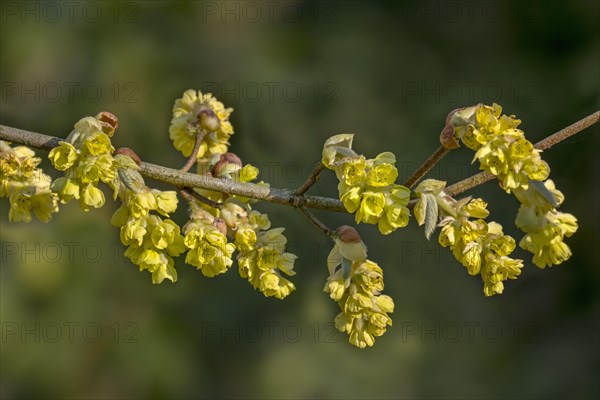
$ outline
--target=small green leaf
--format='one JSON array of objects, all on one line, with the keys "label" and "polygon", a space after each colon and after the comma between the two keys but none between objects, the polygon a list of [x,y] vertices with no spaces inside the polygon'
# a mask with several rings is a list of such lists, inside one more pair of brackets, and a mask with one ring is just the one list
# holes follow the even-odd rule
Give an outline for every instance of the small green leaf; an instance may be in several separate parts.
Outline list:
[{"label": "small green leaf", "polygon": [[425,198],[426,204],[425,230],[425,237],[429,240],[436,227],[437,223],[438,215],[438,207],[436,199],[434,195],[430,194],[423,194],[422,196]]},{"label": "small green leaf", "polygon": [[417,222],[419,226],[423,225],[425,221],[426,211],[426,205],[424,197],[424,195],[421,195],[415,206],[413,211]]},{"label": "small green leaf", "polygon": [[543,196],[544,199],[548,201],[548,203],[552,205],[553,208],[555,208],[559,205],[557,200],[552,192],[548,189],[546,187],[543,182],[530,180],[529,182],[536,191]]},{"label": "small green leaf", "polygon": [[432,179],[426,179],[419,184],[415,190],[416,193],[430,193],[435,195],[439,195],[442,192],[446,185],[446,182]]}]

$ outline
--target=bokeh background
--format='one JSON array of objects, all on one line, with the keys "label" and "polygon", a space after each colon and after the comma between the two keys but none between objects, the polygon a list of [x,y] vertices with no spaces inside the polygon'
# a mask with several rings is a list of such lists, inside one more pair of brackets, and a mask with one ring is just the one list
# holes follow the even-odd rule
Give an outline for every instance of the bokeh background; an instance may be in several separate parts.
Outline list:
[{"label": "bokeh background", "polygon": [[[331,244],[300,213],[283,206],[260,204],[256,207],[270,215],[274,226],[285,226],[291,250],[301,255],[296,264],[296,291],[287,300],[266,299],[238,276],[235,266],[226,274],[210,280],[178,259],[179,282],[156,285],[123,257],[117,229],[108,222],[117,205],[109,201],[103,208],[84,214],[75,203],[64,206],[50,223],[7,224],[7,199],[1,200],[1,397],[5,398],[533,398],[597,398],[600,394],[598,125],[542,154],[552,167],[552,177],[567,197],[562,209],[579,217],[579,232],[568,241],[574,255],[566,264],[540,271],[521,250],[526,266],[518,280],[508,282],[503,295],[484,299],[481,281],[468,275],[436,241],[428,242],[415,224],[383,238],[373,226],[358,226],[372,258],[385,269],[386,293],[395,298],[394,326],[369,349],[355,349],[331,326],[338,307],[322,290],[327,275],[326,257]],[[262,178],[276,187],[298,187],[319,158],[323,141],[334,133],[355,132],[355,148],[367,155],[395,151],[404,179],[435,149],[447,113],[455,108],[481,102],[497,102],[523,120],[522,128],[533,142],[597,110],[600,104],[600,9],[597,1],[446,2],[307,2],[179,1],[125,2],[1,2],[1,124],[64,137],[80,117],[108,109],[120,118],[114,145],[133,147],[144,160],[176,168],[184,161],[171,145],[168,132],[172,103],[188,87],[212,92],[234,110],[232,150],[262,170]],[[470,192],[488,199],[493,218],[519,239],[513,222],[519,204],[491,182]],[[470,152],[462,147],[449,156],[430,174],[451,183],[475,173]],[[335,181],[327,173],[311,193],[336,196]],[[330,226],[353,223],[349,215],[316,212]],[[183,203],[173,218],[183,225],[187,216]]]}]

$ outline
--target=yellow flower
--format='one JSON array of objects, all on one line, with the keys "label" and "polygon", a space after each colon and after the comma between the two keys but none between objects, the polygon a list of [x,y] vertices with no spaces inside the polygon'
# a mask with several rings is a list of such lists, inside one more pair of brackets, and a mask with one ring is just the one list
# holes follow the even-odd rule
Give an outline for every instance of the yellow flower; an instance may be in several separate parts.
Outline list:
[{"label": "yellow flower", "polygon": [[249,182],[253,181],[258,178],[259,173],[259,169],[249,164],[248,164],[244,166],[239,170],[239,181],[242,182]]},{"label": "yellow flower", "polygon": [[[550,170],[547,163],[540,158],[540,150],[535,149],[532,143],[525,139],[524,134],[521,130],[516,129],[521,122],[513,116],[501,115],[502,108],[495,104],[491,107],[480,104],[475,107],[474,113],[469,107],[468,112],[472,114],[466,118],[452,116],[451,121],[454,125],[455,133],[463,142],[466,146],[476,151],[474,159],[479,161],[481,169],[498,177],[502,187],[509,193],[515,189],[527,189],[530,180],[541,181],[547,178]],[[464,110],[457,113],[462,112],[464,117]]]},{"label": "yellow flower", "polygon": [[367,182],[370,186],[379,188],[388,186],[393,184],[396,180],[398,176],[398,171],[394,165],[387,163],[383,163],[374,166],[370,168],[368,173]]},{"label": "yellow flower", "polygon": [[176,211],[178,203],[177,193],[174,191],[162,191],[154,189],[151,192],[154,197],[156,206],[156,211],[165,216],[167,216],[172,213]]},{"label": "yellow flower", "polygon": [[387,326],[392,325],[392,321],[388,314],[393,312],[394,304],[391,298],[380,293],[383,288],[383,273],[380,267],[374,262],[367,260],[363,262],[353,262],[347,278],[343,277],[343,267],[331,274],[325,287],[325,291],[329,294],[331,298],[337,301],[341,311],[335,318],[335,326],[339,331],[348,333],[350,343],[357,347],[362,348],[373,346],[376,337],[381,336],[385,333]]},{"label": "yellow flower", "polygon": [[91,134],[85,138],[83,148],[84,154],[89,154],[93,156],[97,156],[105,154],[110,154],[114,151],[114,147],[111,144],[110,138],[106,134],[102,132],[96,132]]},{"label": "yellow flower", "polygon": [[284,228],[269,229],[270,225],[267,218],[260,216],[258,212],[252,210],[251,214],[254,224],[244,223],[239,226],[235,233],[235,245],[239,251],[237,257],[240,276],[247,279],[255,289],[259,289],[265,296],[283,299],[296,288],[290,281],[283,277],[281,273],[288,275],[294,275],[293,266],[294,262],[297,257],[293,254],[285,252],[285,247],[287,240],[283,234]]},{"label": "yellow flower", "polygon": [[189,249],[186,258],[185,262],[198,268],[206,277],[213,277],[227,271],[233,262],[231,256],[236,247],[231,243],[227,243],[227,237],[207,221],[199,219],[193,219],[184,226],[184,244]]},{"label": "yellow flower", "polygon": [[363,222],[373,224],[377,223],[378,219],[382,214],[384,210],[385,202],[385,197],[383,193],[371,192],[372,191],[367,191],[363,193],[361,204],[355,215],[355,219],[357,223]]},{"label": "yellow flower", "polygon": [[439,243],[444,247],[449,247],[455,257],[467,270],[470,275],[480,275],[484,283],[484,295],[489,296],[502,293],[504,287],[502,282],[507,279],[515,279],[520,273],[523,264],[521,260],[517,260],[507,257],[513,251],[516,245],[513,238],[503,234],[502,226],[494,222],[487,223],[481,219],[473,221],[469,217],[484,218],[488,215],[487,205],[482,199],[473,199],[466,203],[460,201],[454,203],[454,216],[448,216],[444,221],[439,238]]},{"label": "yellow flower", "polygon": [[[229,116],[233,110],[230,108],[225,108],[222,103],[217,100],[210,94],[203,94],[202,92],[193,90],[187,90],[182,97],[176,100],[173,109],[173,116],[169,130],[170,137],[173,141],[174,147],[181,152],[185,157],[189,157],[192,153],[196,137],[203,129],[208,129],[204,136],[198,152],[198,159],[217,154],[227,153],[229,137],[233,134],[233,128],[229,120]],[[216,130],[212,130],[207,126],[202,127],[201,120],[201,114],[208,111],[212,112],[218,119],[218,126]]]},{"label": "yellow flower", "polygon": [[354,186],[360,184],[365,180],[366,176],[366,162],[365,157],[361,156],[356,158],[348,158],[344,159],[341,163],[335,170],[339,180],[345,184],[349,186]]},{"label": "yellow flower", "polygon": [[10,200],[9,219],[10,222],[25,222],[27,223],[31,221],[31,213],[33,212],[40,221],[47,222],[51,219],[51,214],[58,212],[57,200],[55,195],[51,193],[48,187],[41,187],[33,185],[20,185],[12,188],[9,200]]},{"label": "yellow flower", "polygon": [[573,235],[578,229],[577,219],[571,214],[561,212],[556,209],[564,200],[563,194],[556,189],[553,181],[547,179],[542,186],[531,186],[526,190],[515,190],[514,194],[522,204],[515,220],[516,225],[526,234],[519,243],[520,247],[532,253],[534,264],[541,268],[548,266],[557,265],[569,259],[572,254],[568,245],[564,242],[564,238]]},{"label": "yellow flower", "polygon": [[[362,198],[362,194],[364,190],[361,186],[355,186],[353,187],[348,187],[345,191],[340,190],[341,195],[340,199],[344,205],[344,206],[348,212],[353,213],[358,209],[361,203]],[[344,185],[341,182],[340,185]]]},{"label": "yellow flower", "polygon": [[408,223],[410,215],[408,207],[402,205],[393,204],[386,206],[384,215],[379,219],[378,226],[380,232],[385,235],[391,233],[397,229],[401,227],[405,227]]},{"label": "yellow flower", "polygon": [[82,210],[87,211],[91,208],[99,208],[104,205],[105,199],[103,192],[92,184],[90,183],[85,186],[83,190],[79,199],[79,203]]},{"label": "yellow flower", "polygon": [[150,212],[155,211],[165,216],[177,208],[177,198],[175,192],[164,192],[146,187],[143,178],[137,172],[132,160],[127,160],[128,156],[120,155],[117,164],[119,168],[118,178],[119,182],[113,185],[119,189],[118,194],[123,204],[115,212],[110,220],[113,225],[120,227],[120,238],[123,244],[128,246],[125,254],[132,262],[140,267],[140,271],[147,270],[152,274],[152,283],[159,284],[166,279],[175,282],[177,278],[173,257],[177,257],[185,251],[186,247],[178,225],[170,219],[164,219]]},{"label": "yellow flower", "polygon": [[60,177],[52,182],[51,187],[52,191],[58,194],[58,196],[63,204],[70,202],[73,198],[80,199],[80,188],[78,183],[74,180],[64,177]]},{"label": "yellow flower", "polygon": [[0,197],[8,197],[10,205],[9,214],[9,222],[30,222],[32,212],[41,222],[48,222],[51,218],[52,214],[58,212],[57,197],[50,189],[51,178],[37,167],[41,161],[30,148],[20,146],[13,148],[6,142],[0,140]]},{"label": "yellow flower", "polygon": [[114,149],[107,134],[103,132],[103,122],[97,119],[98,117],[85,117],[78,121],[70,135],[49,153],[49,158],[56,170],[65,171],[65,175],[52,182],[52,188],[57,194],[62,203],[68,203],[74,198],[78,199],[81,208],[86,212],[91,208],[99,208],[105,203],[104,195],[97,187],[99,180],[108,183],[116,192],[116,164],[114,159],[111,155]]},{"label": "yellow flower", "polygon": [[71,167],[76,161],[78,156],[77,151],[73,145],[67,142],[61,141],[58,146],[52,149],[49,153],[49,158],[52,163],[57,170],[63,171]]}]

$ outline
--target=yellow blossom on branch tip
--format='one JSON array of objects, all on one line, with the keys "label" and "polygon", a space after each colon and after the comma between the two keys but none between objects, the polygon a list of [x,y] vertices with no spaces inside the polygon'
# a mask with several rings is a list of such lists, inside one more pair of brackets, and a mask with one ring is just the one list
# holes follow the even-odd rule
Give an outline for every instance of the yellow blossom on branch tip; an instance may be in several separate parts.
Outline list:
[{"label": "yellow blossom on branch tip", "polygon": [[9,222],[31,222],[33,213],[41,222],[48,222],[53,214],[58,212],[58,203],[57,195],[50,189],[51,178],[37,167],[41,161],[32,150],[24,146],[11,147],[8,143],[0,140],[0,197],[8,197],[10,205],[8,216]]},{"label": "yellow blossom on branch tip", "polygon": [[[222,154],[227,152],[229,143],[229,138],[233,133],[233,128],[229,120],[229,116],[233,110],[230,108],[225,108],[223,104],[214,98],[211,93],[203,94],[202,92],[193,90],[186,90],[182,97],[176,100],[173,109],[173,115],[169,131],[170,137],[173,141],[174,147],[178,150],[187,158],[191,155],[197,135],[204,129],[210,129],[205,134],[199,148],[198,159],[216,154]],[[209,109],[219,120],[219,124],[201,126],[201,115],[203,111]]]}]

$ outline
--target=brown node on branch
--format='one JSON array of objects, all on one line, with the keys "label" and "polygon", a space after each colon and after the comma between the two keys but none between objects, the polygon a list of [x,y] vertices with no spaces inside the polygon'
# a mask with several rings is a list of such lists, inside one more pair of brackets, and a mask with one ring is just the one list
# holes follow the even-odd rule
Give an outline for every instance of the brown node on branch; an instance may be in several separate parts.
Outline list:
[{"label": "brown node on branch", "polygon": [[455,132],[453,124],[447,124],[442,131],[440,135],[440,142],[445,149],[454,149],[459,147],[459,143],[455,136]]},{"label": "brown node on branch", "polygon": [[224,167],[228,164],[234,164],[241,168],[242,166],[242,160],[234,153],[229,152],[222,154],[220,159],[213,168],[212,173],[213,176],[220,176],[221,172],[222,172]]},{"label": "brown node on branch", "polygon": [[361,239],[356,229],[350,226],[346,225],[342,225],[335,230],[336,234],[342,242],[347,243],[360,243]]},{"label": "brown node on branch", "polygon": [[226,236],[227,234],[227,226],[225,220],[221,218],[215,218],[213,221],[213,226],[217,228],[222,234]]},{"label": "brown node on branch", "polygon": [[140,166],[142,161],[141,160],[139,156],[131,149],[126,147],[121,147],[116,150],[112,155],[116,155],[120,154],[125,155],[131,158],[135,161],[138,166]]},{"label": "brown node on branch", "polygon": [[102,126],[102,131],[110,137],[112,137],[118,127],[118,118],[113,114],[107,111],[103,111],[98,113],[96,117],[100,122]]}]

